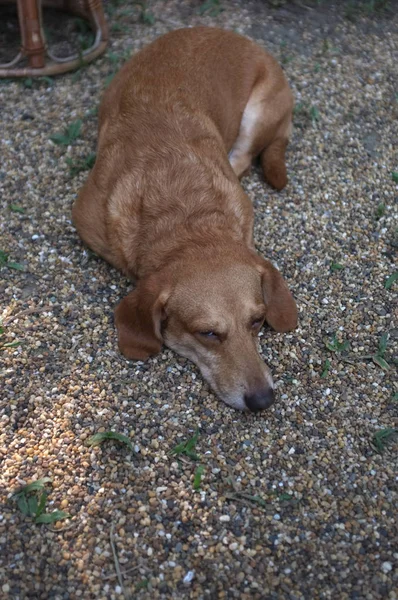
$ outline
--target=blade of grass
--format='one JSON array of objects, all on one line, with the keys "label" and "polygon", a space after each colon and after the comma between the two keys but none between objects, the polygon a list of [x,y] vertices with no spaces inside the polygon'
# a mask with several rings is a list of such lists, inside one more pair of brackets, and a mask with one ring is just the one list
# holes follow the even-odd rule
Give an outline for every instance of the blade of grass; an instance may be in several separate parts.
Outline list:
[{"label": "blade of grass", "polygon": [[46,484],[47,483],[51,482],[51,478],[45,477],[40,479],[39,479],[32,482],[20,488],[14,492],[13,496],[15,496],[21,494],[29,494],[29,493],[34,491],[43,490]]},{"label": "blade of grass", "polygon": [[204,465],[199,465],[196,470],[195,473],[193,485],[193,489],[196,491],[200,490],[202,476],[205,468]]},{"label": "blade of grass", "polygon": [[56,510],[50,513],[45,513],[41,514],[35,518],[35,523],[40,524],[50,524],[57,521],[63,520],[70,517],[71,516],[67,513],[59,510]]},{"label": "blade of grass", "polygon": [[101,444],[107,440],[112,440],[126,445],[133,452],[133,448],[130,439],[126,436],[122,434],[111,431],[106,432],[102,432],[95,434],[89,438],[86,442],[88,446],[93,447],[97,446]]},{"label": "blade of grass", "polygon": [[384,287],[388,291],[397,280],[398,278],[398,271],[396,271],[389,276],[385,282]]}]

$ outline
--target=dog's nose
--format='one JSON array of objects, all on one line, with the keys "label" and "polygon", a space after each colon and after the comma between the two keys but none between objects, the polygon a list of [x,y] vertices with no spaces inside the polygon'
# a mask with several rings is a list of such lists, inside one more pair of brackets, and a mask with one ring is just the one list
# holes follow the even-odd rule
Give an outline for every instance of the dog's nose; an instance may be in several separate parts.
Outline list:
[{"label": "dog's nose", "polygon": [[268,388],[254,393],[245,395],[245,400],[246,406],[253,412],[257,412],[269,408],[273,403],[275,398],[274,396],[274,392],[272,388]]}]

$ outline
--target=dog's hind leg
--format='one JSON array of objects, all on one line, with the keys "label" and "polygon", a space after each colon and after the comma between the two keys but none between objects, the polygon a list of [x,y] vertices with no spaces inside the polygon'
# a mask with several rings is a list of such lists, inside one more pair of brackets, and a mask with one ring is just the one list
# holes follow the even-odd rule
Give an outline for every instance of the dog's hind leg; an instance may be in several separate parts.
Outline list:
[{"label": "dog's hind leg", "polygon": [[279,190],[286,186],[287,180],[285,161],[285,152],[291,130],[291,123],[293,103],[292,95],[286,81],[281,78],[277,91],[264,81],[260,81],[254,88],[244,110],[238,136],[229,154],[229,160],[236,174],[240,178],[249,171],[254,158],[259,155],[265,178],[272,186]]}]

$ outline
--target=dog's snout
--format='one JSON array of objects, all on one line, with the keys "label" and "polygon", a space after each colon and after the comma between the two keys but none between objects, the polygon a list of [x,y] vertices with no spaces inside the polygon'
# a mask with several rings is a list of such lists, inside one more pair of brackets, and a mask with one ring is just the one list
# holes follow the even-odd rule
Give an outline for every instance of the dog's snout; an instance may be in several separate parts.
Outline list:
[{"label": "dog's snout", "polygon": [[248,408],[253,412],[257,412],[269,408],[273,403],[275,398],[273,388],[267,388],[254,393],[245,395],[245,403]]}]

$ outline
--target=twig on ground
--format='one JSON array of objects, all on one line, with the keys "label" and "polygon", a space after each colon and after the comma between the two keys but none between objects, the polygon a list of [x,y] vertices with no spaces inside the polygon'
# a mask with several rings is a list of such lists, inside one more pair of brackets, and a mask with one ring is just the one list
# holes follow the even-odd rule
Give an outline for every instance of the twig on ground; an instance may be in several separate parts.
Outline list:
[{"label": "twig on ground", "polygon": [[[141,567],[141,565],[137,565],[135,566],[130,568],[123,571],[120,571],[120,574],[124,576],[137,570]],[[102,577],[103,580],[109,580],[119,576],[118,575],[117,573],[113,573]]]},{"label": "twig on ground", "polygon": [[114,562],[116,572],[119,584],[125,599],[126,600],[131,600],[131,596],[129,592],[127,592],[124,586],[123,577],[120,566],[117,554],[116,547],[114,539],[114,523],[112,523],[110,531],[110,543],[112,551]]},{"label": "twig on ground", "polygon": [[38,313],[47,311],[50,312],[55,307],[51,306],[47,306],[45,307],[36,307],[24,310],[14,315],[11,315],[5,319],[4,323],[5,327],[13,321],[23,316],[30,314]]}]

